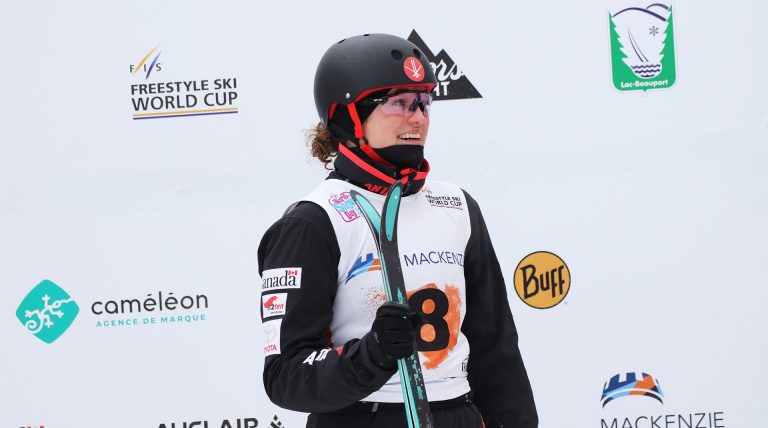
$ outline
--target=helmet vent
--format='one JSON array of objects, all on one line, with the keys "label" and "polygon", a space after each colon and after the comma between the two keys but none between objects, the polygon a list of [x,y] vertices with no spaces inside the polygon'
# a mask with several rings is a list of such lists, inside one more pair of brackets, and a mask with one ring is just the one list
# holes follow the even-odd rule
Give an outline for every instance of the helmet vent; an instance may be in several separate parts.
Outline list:
[{"label": "helmet vent", "polygon": [[338,42],[336,43],[339,44],[343,43],[343,42],[347,39],[343,39]]},{"label": "helmet vent", "polygon": [[413,49],[413,53],[416,58],[421,58],[421,54],[419,50],[417,49]]},{"label": "helmet vent", "polygon": [[402,52],[398,50],[392,50],[391,53],[391,55],[394,59],[399,61],[400,60],[403,58]]},{"label": "helmet vent", "polygon": [[366,37],[370,35],[371,34],[365,34],[362,36]]}]

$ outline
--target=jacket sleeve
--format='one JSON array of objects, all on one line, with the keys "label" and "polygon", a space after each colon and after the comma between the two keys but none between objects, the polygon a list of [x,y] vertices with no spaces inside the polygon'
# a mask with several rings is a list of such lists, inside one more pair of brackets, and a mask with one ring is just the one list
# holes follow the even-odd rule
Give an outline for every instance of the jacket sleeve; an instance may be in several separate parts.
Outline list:
[{"label": "jacket sleeve", "polygon": [[[397,371],[381,369],[372,362],[364,341],[355,338],[344,344],[330,344],[330,328],[336,291],[338,265],[340,254],[338,243],[329,218],[322,208],[311,202],[302,202],[292,208],[264,234],[258,250],[259,273],[262,277],[262,302],[270,300],[269,295],[277,293],[287,293],[284,315],[266,317],[262,306],[262,324],[279,325],[279,354],[265,356],[263,379],[266,393],[275,404],[290,410],[321,413],[337,410],[358,401],[379,389]],[[277,269],[267,273],[280,272],[282,268],[301,272],[298,287],[270,289],[263,271]]]},{"label": "jacket sleeve", "polygon": [[470,353],[468,365],[468,379],[474,395],[474,401],[480,410],[488,428],[534,428],[538,426],[538,418],[531,387],[518,345],[518,336],[507,298],[505,282],[483,218],[477,202],[465,191],[471,223],[471,234],[465,253],[465,277],[467,292],[467,312],[461,329],[469,341]]}]

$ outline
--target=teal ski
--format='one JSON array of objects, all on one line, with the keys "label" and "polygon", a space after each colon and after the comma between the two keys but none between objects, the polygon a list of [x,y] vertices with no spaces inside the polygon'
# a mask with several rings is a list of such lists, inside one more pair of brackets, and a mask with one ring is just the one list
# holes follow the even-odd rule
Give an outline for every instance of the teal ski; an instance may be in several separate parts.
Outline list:
[{"label": "teal ski", "polygon": [[[400,181],[396,181],[390,188],[385,200],[381,217],[376,209],[363,195],[354,190],[350,191],[351,196],[360,208],[374,238],[380,258],[382,275],[386,293],[387,299],[399,303],[408,304],[397,242],[397,224],[400,204],[404,185]],[[414,352],[411,356],[397,360],[406,413],[409,428],[435,428],[431,415],[419,359],[418,352]]]}]

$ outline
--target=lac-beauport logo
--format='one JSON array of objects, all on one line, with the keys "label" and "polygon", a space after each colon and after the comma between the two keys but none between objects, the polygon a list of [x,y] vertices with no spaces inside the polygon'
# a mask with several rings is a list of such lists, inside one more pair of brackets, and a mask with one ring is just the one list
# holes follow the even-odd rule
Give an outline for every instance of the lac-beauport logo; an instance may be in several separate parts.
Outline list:
[{"label": "lac-beauport logo", "polygon": [[609,12],[609,27],[613,83],[616,89],[623,91],[662,89],[671,87],[676,80],[673,15],[671,2],[668,4],[654,3],[644,8],[631,6],[620,9],[614,13]]},{"label": "lac-beauport logo", "polygon": [[[645,372],[629,372],[613,375],[602,387],[601,403],[605,413],[612,414],[606,418],[601,418],[600,427],[607,428],[726,428],[723,411],[717,411],[692,412],[686,411],[668,410],[661,414],[654,411],[656,406],[645,404],[658,402],[660,406],[667,406],[665,395],[662,391],[658,378]],[[617,403],[607,407],[607,403],[615,401]],[[625,400],[615,400],[621,397],[630,397]],[[641,397],[639,400],[631,397]]]},{"label": "lac-beauport logo", "polygon": [[621,375],[617,374],[611,377],[609,381],[605,383],[601,399],[603,408],[610,402],[618,398],[629,396],[646,396],[654,399],[663,404],[663,400],[664,396],[659,383],[657,379],[647,373],[643,373],[638,377],[635,372],[624,373],[623,380]]},{"label": "lac-beauport logo", "polygon": [[435,100],[445,100],[478,98],[482,98],[481,95],[448,54],[443,49],[435,56],[414,28],[407,39],[421,49],[430,62],[439,83],[433,89]]},{"label": "lac-beauport logo", "polygon": [[158,45],[143,56],[138,63],[129,65],[129,69],[132,76],[143,76],[142,83],[131,83],[130,90],[133,120],[232,114],[238,113],[236,102],[238,97],[237,88],[237,77],[228,77],[212,79],[188,79],[184,78],[161,82],[149,82],[150,76],[155,77],[157,72],[169,69],[163,64],[157,61],[161,54]]},{"label": "lac-beauport logo", "polygon": [[17,317],[28,331],[44,342],[50,344],[63,335],[74,321],[79,312],[79,307],[73,298],[63,289],[52,281],[46,279],[33,288],[20,304],[16,312]]},{"label": "lac-beauport logo", "polygon": [[515,269],[514,280],[515,290],[522,301],[533,308],[542,309],[552,308],[562,302],[570,289],[571,279],[569,268],[561,258],[553,253],[545,251],[536,251],[523,258]]}]

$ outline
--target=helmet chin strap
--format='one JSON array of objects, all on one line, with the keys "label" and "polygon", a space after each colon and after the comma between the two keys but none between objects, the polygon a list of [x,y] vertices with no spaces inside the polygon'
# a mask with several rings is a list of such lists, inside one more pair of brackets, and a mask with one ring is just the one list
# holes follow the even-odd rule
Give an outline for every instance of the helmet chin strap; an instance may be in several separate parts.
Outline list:
[{"label": "helmet chin strap", "polygon": [[354,125],[354,130],[358,145],[365,154],[374,161],[391,167],[395,167],[392,163],[386,160],[379,155],[374,150],[368,143],[364,135],[363,128],[354,102],[347,105],[350,117]]}]

